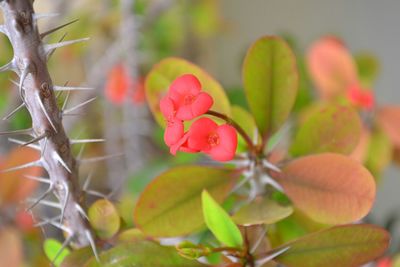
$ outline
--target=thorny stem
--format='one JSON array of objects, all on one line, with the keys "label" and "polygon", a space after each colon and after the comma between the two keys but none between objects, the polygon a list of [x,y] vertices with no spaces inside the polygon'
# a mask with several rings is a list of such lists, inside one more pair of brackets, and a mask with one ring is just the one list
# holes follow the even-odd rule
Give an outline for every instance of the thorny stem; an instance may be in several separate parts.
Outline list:
[{"label": "thorny stem", "polygon": [[78,207],[83,207],[83,195],[78,184],[78,164],[71,152],[70,141],[65,132],[62,122],[62,113],[58,107],[53,88],[53,83],[47,67],[47,56],[51,53],[42,42],[36,21],[32,1],[26,0],[0,1],[0,7],[3,11],[5,24],[1,27],[10,40],[14,51],[14,55],[11,66],[8,70],[16,72],[20,77],[20,88],[24,102],[31,116],[33,133],[34,138],[44,135],[43,139],[38,141],[42,156],[38,163],[48,172],[51,182],[54,186],[54,193],[63,207],[63,213],[62,226],[70,231],[65,233],[68,240],[72,239],[72,245],[79,248],[91,244],[87,234],[91,231],[87,220],[78,211]]},{"label": "thorny stem", "polygon": [[258,150],[258,148],[254,145],[252,140],[251,139],[241,126],[237,123],[231,118],[224,114],[217,112],[218,111],[209,110],[206,114],[219,118],[225,121],[230,125],[234,127],[243,138],[247,144],[247,145],[249,149],[253,154],[257,154]]}]

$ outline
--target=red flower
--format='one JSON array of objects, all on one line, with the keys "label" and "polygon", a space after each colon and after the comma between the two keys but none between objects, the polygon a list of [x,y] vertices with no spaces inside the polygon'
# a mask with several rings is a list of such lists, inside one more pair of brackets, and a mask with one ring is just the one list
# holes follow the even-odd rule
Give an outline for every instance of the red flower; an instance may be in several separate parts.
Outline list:
[{"label": "red flower", "polygon": [[124,101],[129,88],[132,83],[130,78],[126,70],[123,65],[120,64],[113,67],[109,73],[105,87],[105,95],[108,100],[115,104],[122,104]]},{"label": "red flower", "polygon": [[388,257],[384,257],[386,258],[383,258],[378,261],[376,266],[379,267],[391,267],[392,265],[392,260]]},{"label": "red flower", "polygon": [[169,146],[171,146],[178,142],[180,140],[184,133],[184,127],[183,122],[175,117],[176,111],[173,103],[171,99],[170,100],[167,96],[160,100],[160,108],[163,115],[167,121],[167,124],[166,129],[164,133],[164,139],[165,143]]},{"label": "red flower", "polygon": [[363,89],[359,85],[355,84],[353,84],[348,88],[347,95],[347,96],[351,103],[362,108],[369,110],[373,108],[375,100],[372,91]]},{"label": "red flower", "polygon": [[195,121],[189,129],[188,134],[187,147],[190,149],[199,151],[203,152],[207,154],[213,159],[219,161],[227,161],[232,160],[235,154],[237,146],[237,134],[235,129],[231,126],[226,124],[224,125],[218,126],[215,122],[208,118],[200,118],[199,120]]},{"label": "red flower", "polygon": [[190,120],[199,116],[205,113],[210,109],[213,104],[213,100],[211,96],[205,92],[201,92],[201,86],[200,82],[194,75],[190,74],[186,74],[181,76],[174,80],[170,87],[169,91],[167,95],[173,102],[176,112],[175,117],[181,120]]}]

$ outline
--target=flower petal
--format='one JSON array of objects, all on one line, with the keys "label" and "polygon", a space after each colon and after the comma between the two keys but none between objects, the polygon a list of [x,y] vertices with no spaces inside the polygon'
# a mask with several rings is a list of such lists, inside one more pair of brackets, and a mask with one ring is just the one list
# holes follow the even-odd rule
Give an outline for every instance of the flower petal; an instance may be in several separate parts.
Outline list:
[{"label": "flower petal", "polygon": [[226,124],[218,127],[217,132],[219,136],[220,143],[216,146],[211,149],[210,151],[206,152],[211,158],[217,161],[228,161],[233,159],[235,155],[237,147],[237,133],[234,127]]},{"label": "flower petal", "polygon": [[213,100],[211,96],[205,92],[201,92],[196,96],[194,101],[191,104],[182,106],[178,108],[176,115],[177,118],[184,120],[190,120],[204,114],[205,113],[210,109],[213,104]]},{"label": "flower petal", "polygon": [[170,147],[170,153],[175,156],[178,150],[181,151],[189,153],[195,153],[200,151],[188,147],[188,143],[187,143],[189,136],[189,135],[187,132],[178,142]]},{"label": "flower petal", "polygon": [[175,109],[173,101],[168,96],[164,96],[160,101],[160,109],[164,117],[168,120],[174,118],[175,113]]},{"label": "flower petal", "polygon": [[171,85],[169,91],[170,96],[173,100],[177,100],[181,98],[182,95],[188,95],[186,94],[197,95],[201,90],[201,84],[197,77],[191,74],[185,74],[175,79]]},{"label": "flower petal", "polygon": [[164,139],[165,143],[169,146],[171,146],[179,142],[182,137],[184,133],[184,126],[182,121],[175,119],[176,120],[169,121],[164,133]]},{"label": "flower petal", "polygon": [[209,135],[214,132],[218,129],[218,125],[212,120],[208,118],[201,118],[197,120],[191,125],[191,126],[188,133],[189,133],[188,147],[192,149],[194,149],[203,151],[207,151],[212,148],[208,142]]}]

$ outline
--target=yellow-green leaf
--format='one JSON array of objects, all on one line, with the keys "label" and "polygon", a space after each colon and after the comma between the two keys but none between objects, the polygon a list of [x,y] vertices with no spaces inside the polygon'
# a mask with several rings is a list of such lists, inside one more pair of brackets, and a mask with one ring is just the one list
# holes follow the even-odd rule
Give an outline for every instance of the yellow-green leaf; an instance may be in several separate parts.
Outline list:
[{"label": "yellow-green leaf", "polygon": [[235,247],[241,247],[243,243],[243,239],[239,229],[229,216],[225,210],[214,200],[205,189],[202,193],[202,203],[203,213],[204,219],[206,224],[209,229],[220,242],[228,246]]},{"label": "yellow-green leaf", "polygon": [[61,264],[65,257],[69,255],[70,253],[69,249],[67,248],[62,249],[62,244],[58,241],[54,239],[46,239],[43,246],[44,247],[44,251],[48,259],[57,267],[61,266]]},{"label": "yellow-green leaf", "polygon": [[96,233],[100,238],[105,239],[111,238],[113,236],[117,233],[120,227],[120,217],[116,208],[111,202],[105,199],[101,199],[92,204],[88,212],[89,220]]}]

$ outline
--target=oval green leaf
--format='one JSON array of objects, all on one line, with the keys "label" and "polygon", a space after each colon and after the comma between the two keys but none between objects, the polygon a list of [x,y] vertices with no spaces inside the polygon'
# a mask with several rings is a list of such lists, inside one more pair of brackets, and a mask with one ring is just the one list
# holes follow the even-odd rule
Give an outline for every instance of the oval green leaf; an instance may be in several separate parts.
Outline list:
[{"label": "oval green leaf", "polygon": [[205,189],[202,193],[202,203],[203,213],[204,219],[206,224],[209,229],[220,242],[226,245],[233,247],[241,247],[243,243],[243,239],[240,231],[236,225],[232,220],[225,210],[214,200]]},{"label": "oval green leaf", "polygon": [[298,208],[314,220],[321,223],[332,224],[342,224],[352,222],[360,219],[366,215],[370,210],[374,202],[376,189],[374,178],[362,165],[353,159],[339,154],[327,153],[316,155],[306,156],[293,161],[286,165],[283,169],[281,174],[275,177],[282,186],[285,192]]},{"label": "oval green leaf", "polygon": [[264,197],[265,198],[256,198],[254,201],[238,210],[232,218],[236,224],[247,226],[262,224],[273,224],[289,216],[293,213],[293,208],[289,206],[283,206],[272,200],[268,198]]},{"label": "oval green leaf", "polygon": [[54,239],[46,239],[43,246],[44,247],[44,251],[48,259],[57,267],[61,266],[62,261],[63,263],[64,258],[70,254],[70,252],[67,247],[63,249],[63,248],[62,244],[58,241]]},{"label": "oval green leaf", "polygon": [[274,250],[278,251],[285,247],[290,247],[287,251],[274,259],[274,260],[283,264],[289,267],[318,267],[322,266],[327,267],[349,267],[360,266],[381,256],[388,247],[390,238],[388,233],[384,229],[371,225],[359,224],[361,225],[350,225],[338,226],[308,235],[292,242],[286,244]]},{"label": "oval green leaf", "polygon": [[250,47],[245,58],[243,66],[243,80],[245,91],[250,109],[254,117],[261,134],[265,138],[269,137],[278,130],[288,117],[296,98],[298,87],[298,80],[299,80],[295,57],[292,51],[286,42],[282,38],[271,36],[266,36],[259,39]]},{"label": "oval green leaf", "polygon": [[114,236],[118,231],[120,227],[120,217],[116,208],[111,202],[105,199],[101,199],[93,203],[89,209],[88,214],[89,219],[90,223],[98,236],[102,239],[108,239]]},{"label": "oval green leaf", "polygon": [[84,267],[115,267],[126,266],[149,267],[192,267],[198,267],[205,266],[197,261],[184,258],[179,255],[174,247],[166,247],[150,241],[141,241],[139,242],[123,243],[101,254],[100,256],[101,266],[93,257]]},{"label": "oval green leaf", "polygon": [[318,153],[331,152],[343,154],[349,154],[355,149],[359,142],[361,134],[362,128],[361,120],[358,114],[352,107],[348,106],[330,104],[319,108],[309,115],[304,123],[300,126],[290,150],[293,156],[298,156]]},{"label": "oval green leaf", "polygon": [[393,156],[393,147],[391,142],[389,138],[383,130],[379,128],[375,128],[372,132],[370,138],[368,146],[367,154],[365,162],[365,166],[369,169],[376,179],[378,181],[384,170],[389,165],[392,160]]},{"label": "oval green leaf", "polygon": [[201,194],[204,189],[208,190],[218,203],[222,202],[233,187],[238,178],[239,174],[236,170],[220,168],[214,168],[202,166],[184,166],[171,169],[157,177],[148,185],[139,198],[134,213],[134,220],[137,226],[147,235],[155,237],[172,237],[186,235],[201,229],[204,225],[201,203]]},{"label": "oval green leaf", "polygon": [[213,97],[214,101],[212,108],[214,110],[230,116],[230,104],[225,92],[220,84],[201,68],[181,58],[168,58],[163,60],[153,67],[147,76],[145,84],[146,95],[149,106],[156,120],[161,126],[165,127],[165,121],[159,109],[159,102],[168,90],[171,83],[178,77],[184,74],[188,74],[189,73],[195,75],[201,82],[203,90],[208,93]]}]

